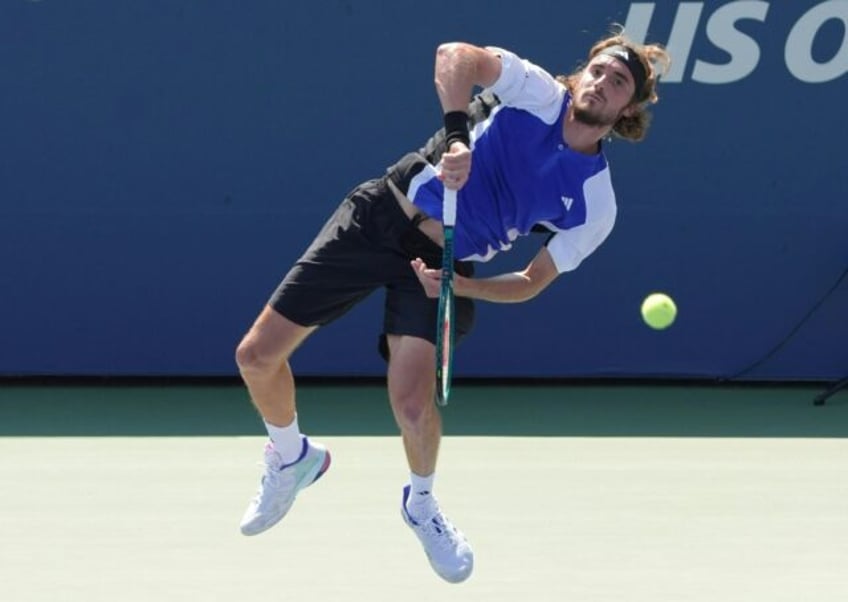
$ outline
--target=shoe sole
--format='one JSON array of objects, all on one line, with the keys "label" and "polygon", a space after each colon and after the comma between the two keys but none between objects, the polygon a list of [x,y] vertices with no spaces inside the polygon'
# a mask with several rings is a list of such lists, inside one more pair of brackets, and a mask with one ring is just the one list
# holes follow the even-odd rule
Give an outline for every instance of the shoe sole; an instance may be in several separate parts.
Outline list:
[{"label": "shoe sole", "polygon": [[325,458],[323,463],[321,467],[316,475],[308,485],[304,486],[305,487],[314,483],[322,476],[326,473],[330,466],[331,462],[331,455],[329,451],[325,449]]}]

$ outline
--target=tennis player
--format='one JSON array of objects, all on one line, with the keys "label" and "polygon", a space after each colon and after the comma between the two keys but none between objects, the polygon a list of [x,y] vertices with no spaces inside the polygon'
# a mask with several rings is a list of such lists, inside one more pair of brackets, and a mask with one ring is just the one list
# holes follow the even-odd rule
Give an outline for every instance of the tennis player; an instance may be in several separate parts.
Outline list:
[{"label": "tennis player", "polygon": [[[411,476],[401,494],[401,517],[418,537],[435,572],[449,582],[463,582],[473,572],[473,550],[462,533],[445,517],[434,495],[434,478],[441,435],[441,418],[434,402],[434,357],[442,237],[441,208],[444,186],[459,190],[455,238],[456,338],[460,339],[472,329],[474,298],[494,302],[521,302],[536,296],[561,274],[575,269],[609,236],[616,218],[616,203],[602,140],[614,136],[637,142],[645,137],[649,120],[647,106],[657,101],[656,81],[669,62],[667,53],[657,45],[637,45],[616,31],[591,48],[584,66],[569,76],[554,77],[540,67],[504,49],[478,47],[464,43],[442,44],[436,52],[435,82],[444,115],[444,126],[424,147],[401,158],[383,176],[360,184],[348,195],[283,280],[238,347],[236,357],[242,377],[271,437],[265,448],[265,469],[257,495],[250,503],[240,525],[245,536],[260,533],[284,518],[299,492],[323,475],[331,464],[329,451],[300,432],[296,415],[295,388],[288,358],[314,330],[335,320],[378,287],[386,290],[383,330],[378,349],[388,362],[388,396],[402,439]],[[551,234],[524,271],[474,279],[472,266],[510,248],[515,239],[541,227]]]}]

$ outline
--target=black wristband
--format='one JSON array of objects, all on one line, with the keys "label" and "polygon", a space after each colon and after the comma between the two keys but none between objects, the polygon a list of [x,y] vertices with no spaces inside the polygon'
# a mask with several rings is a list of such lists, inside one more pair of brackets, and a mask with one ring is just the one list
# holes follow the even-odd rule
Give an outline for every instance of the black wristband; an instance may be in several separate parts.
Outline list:
[{"label": "black wristband", "polygon": [[470,148],[470,141],[468,125],[468,116],[466,112],[462,111],[452,111],[444,114],[445,135],[446,147],[449,151],[452,142],[461,142]]}]

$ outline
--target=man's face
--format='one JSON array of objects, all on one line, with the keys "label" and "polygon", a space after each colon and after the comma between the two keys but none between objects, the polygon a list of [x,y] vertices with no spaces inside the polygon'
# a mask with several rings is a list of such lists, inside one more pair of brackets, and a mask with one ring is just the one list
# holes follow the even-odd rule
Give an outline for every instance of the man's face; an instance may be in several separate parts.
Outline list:
[{"label": "man's face", "polygon": [[580,77],[573,99],[574,115],[577,120],[588,125],[605,127],[614,125],[628,106],[634,94],[635,86],[632,76],[627,68],[623,63],[608,55],[599,55],[592,59]]}]

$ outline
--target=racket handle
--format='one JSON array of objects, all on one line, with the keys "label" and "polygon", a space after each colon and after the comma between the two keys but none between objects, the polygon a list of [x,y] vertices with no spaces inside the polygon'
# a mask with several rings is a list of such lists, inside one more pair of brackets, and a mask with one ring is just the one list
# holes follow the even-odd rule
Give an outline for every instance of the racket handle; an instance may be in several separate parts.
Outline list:
[{"label": "racket handle", "polygon": [[457,191],[446,187],[444,188],[443,205],[443,224],[446,226],[454,226],[456,222]]}]

